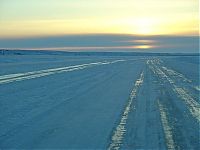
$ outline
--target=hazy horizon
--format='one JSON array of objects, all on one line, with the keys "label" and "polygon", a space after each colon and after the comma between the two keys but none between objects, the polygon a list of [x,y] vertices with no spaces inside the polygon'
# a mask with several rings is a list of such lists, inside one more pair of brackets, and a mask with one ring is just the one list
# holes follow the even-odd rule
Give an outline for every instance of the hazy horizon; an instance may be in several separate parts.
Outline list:
[{"label": "hazy horizon", "polygon": [[87,34],[83,35],[68,35],[62,36],[40,37],[19,38],[5,39],[0,39],[0,49],[10,49],[45,50],[53,50],[74,51],[113,51],[120,52],[118,51],[137,52],[158,52],[163,53],[167,52],[172,53],[199,53],[199,36],[141,36],[122,34]]}]

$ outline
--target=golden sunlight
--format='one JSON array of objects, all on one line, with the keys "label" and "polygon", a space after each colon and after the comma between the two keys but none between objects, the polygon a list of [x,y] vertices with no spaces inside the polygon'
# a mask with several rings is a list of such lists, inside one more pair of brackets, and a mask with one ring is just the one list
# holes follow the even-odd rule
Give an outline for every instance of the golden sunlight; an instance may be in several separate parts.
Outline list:
[{"label": "golden sunlight", "polygon": [[142,19],[138,19],[134,22],[135,26],[137,35],[138,34],[144,35],[153,34],[157,31],[155,31],[157,25],[155,20],[154,20],[150,18],[140,18]]},{"label": "golden sunlight", "polygon": [[137,46],[133,46],[133,48],[140,49],[148,49],[154,47],[150,45],[139,45]]}]

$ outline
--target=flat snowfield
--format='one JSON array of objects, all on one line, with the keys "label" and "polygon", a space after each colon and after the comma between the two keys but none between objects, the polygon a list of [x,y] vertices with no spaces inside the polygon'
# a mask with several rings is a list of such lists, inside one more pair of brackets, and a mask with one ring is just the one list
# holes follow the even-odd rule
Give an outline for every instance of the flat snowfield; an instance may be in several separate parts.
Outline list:
[{"label": "flat snowfield", "polygon": [[29,55],[0,55],[0,149],[109,149],[142,149],[146,150],[153,149],[185,149],[189,150],[194,149],[200,149],[199,127],[200,119],[200,105],[199,96],[200,92],[199,77],[199,56],[157,56],[153,57],[147,56],[79,56],[51,55],[38,55],[30,53]]}]

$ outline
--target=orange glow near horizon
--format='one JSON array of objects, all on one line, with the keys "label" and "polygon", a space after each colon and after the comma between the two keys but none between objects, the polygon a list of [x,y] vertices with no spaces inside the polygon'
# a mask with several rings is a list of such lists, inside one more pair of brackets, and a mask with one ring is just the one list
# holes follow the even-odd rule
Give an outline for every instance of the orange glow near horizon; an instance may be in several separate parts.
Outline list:
[{"label": "orange glow near horizon", "polygon": [[134,48],[139,49],[146,49],[153,48],[153,46],[147,45],[137,45],[139,46],[135,46]]}]

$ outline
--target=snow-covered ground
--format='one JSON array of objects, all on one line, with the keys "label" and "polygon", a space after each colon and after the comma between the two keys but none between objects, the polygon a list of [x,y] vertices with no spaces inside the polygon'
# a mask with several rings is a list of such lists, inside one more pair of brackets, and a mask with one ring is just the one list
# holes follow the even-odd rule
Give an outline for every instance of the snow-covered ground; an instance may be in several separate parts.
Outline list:
[{"label": "snow-covered ground", "polygon": [[30,53],[30,55],[0,55],[0,148],[35,149],[39,149],[43,148],[48,149],[200,149],[199,128],[200,119],[199,82],[199,60],[198,56],[156,56],[133,56],[129,57],[111,56],[83,56],[47,55],[35,55]]}]

